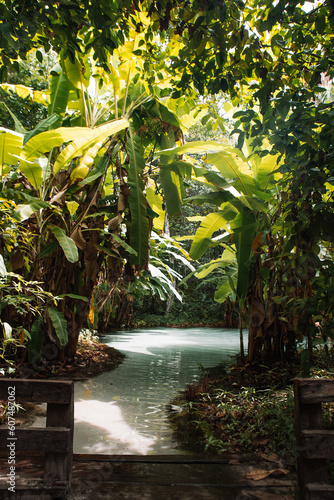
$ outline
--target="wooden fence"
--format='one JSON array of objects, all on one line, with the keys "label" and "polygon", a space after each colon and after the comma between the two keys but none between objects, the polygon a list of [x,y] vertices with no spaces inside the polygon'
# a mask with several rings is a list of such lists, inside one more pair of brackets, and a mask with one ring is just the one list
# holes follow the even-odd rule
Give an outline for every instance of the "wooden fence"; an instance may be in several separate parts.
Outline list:
[{"label": "wooden fence", "polygon": [[295,418],[296,445],[297,447],[297,466],[298,480],[301,500],[334,500],[334,486],[329,483],[328,459],[334,458],[334,431],[326,430],[323,427],[323,420],[322,403],[329,402],[334,402],[334,379],[295,379],[294,384]]},{"label": "wooden fence", "polygon": [[[74,386],[72,381],[31,380],[11,379],[0,378],[0,400],[8,402],[9,411],[5,425],[0,428],[0,453],[8,455],[7,466],[8,470],[7,483],[0,485],[0,498],[14,498],[13,491],[9,489],[11,485],[11,477],[15,493],[15,498],[22,498],[26,495],[35,498],[66,498],[71,488],[73,452],[74,396]],[[16,428],[11,416],[11,409],[14,402],[24,406],[24,402],[47,403],[46,428],[24,427]],[[15,477],[15,464],[21,453],[27,451],[31,454],[44,454],[44,474],[38,478]]]}]

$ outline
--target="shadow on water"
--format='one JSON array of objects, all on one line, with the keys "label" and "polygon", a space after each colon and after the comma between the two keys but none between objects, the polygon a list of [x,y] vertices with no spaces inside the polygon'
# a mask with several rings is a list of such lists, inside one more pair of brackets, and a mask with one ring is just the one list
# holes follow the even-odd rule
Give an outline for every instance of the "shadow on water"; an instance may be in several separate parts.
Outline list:
[{"label": "shadow on water", "polygon": [[205,328],[175,329],[167,328],[125,331],[101,337],[101,341],[127,355],[122,364],[114,371],[103,373],[87,381],[75,383],[75,421],[74,452],[80,453],[141,454],[174,454],[183,453],[177,447],[177,443],[173,441],[172,432],[167,416],[167,410],[172,399],[189,384],[199,379],[203,369],[221,364],[228,368],[233,358],[239,351],[239,334],[238,330]]}]

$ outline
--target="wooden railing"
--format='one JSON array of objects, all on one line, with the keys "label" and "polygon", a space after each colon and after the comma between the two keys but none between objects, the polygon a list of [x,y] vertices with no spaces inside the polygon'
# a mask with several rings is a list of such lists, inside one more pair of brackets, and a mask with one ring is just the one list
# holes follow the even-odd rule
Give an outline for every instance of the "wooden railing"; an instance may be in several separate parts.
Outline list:
[{"label": "wooden railing", "polygon": [[323,427],[323,420],[322,403],[329,402],[334,402],[334,379],[295,379],[294,384],[295,418],[295,425],[297,452],[297,466],[298,480],[301,500],[334,500],[334,486],[329,483],[329,473],[327,460],[334,457],[334,431],[326,430]]},{"label": "wooden railing", "polygon": [[[34,494],[29,498],[67,498],[70,492],[72,475],[73,446],[74,404],[74,387],[72,381],[33,380],[11,379],[0,378],[0,400],[7,402],[9,411],[5,423],[0,429],[0,452],[8,456],[6,467],[8,468],[7,484],[0,484],[0,498],[23,498],[27,494]],[[24,407],[24,402],[47,403],[46,428],[22,427],[16,427],[11,412],[13,402],[19,403]],[[34,454],[44,454],[44,474],[39,478],[32,478],[16,477],[15,468],[21,452],[28,452]],[[10,488],[13,483],[14,490]],[[10,494],[15,490],[15,495]]]}]

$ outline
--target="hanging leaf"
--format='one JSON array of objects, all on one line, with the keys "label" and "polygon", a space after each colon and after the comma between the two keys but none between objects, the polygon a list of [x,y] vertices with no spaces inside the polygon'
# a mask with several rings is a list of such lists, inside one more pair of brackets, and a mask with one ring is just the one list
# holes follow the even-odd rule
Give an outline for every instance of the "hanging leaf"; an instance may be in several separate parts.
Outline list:
[{"label": "hanging leaf", "polygon": [[256,221],[254,213],[249,210],[244,209],[236,218],[233,222],[233,226],[234,230],[233,239],[237,252],[238,271],[237,286],[236,290],[238,298],[243,299],[246,295],[248,287],[250,264],[249,258],[251,254],[253,241],[255,236],[256,228]]},{"label": "hanging leaf", "polygon": [[48,312],[56,333],[61,345],[63,346],[67,344],[68,340],[67,323],[62,313],[55,308],[50,308],[49,307]]},{"label": "hanging leaf", "polygon": [[234,270],[233,274],[224,276],[219,282],[216,290],[214,296],[214,300],[219,303],[223,303],[229,296],[232,301],[234,301],[236,297],[235,289],[236,281],[236,275],[238,271]]},{"label": "hanging leaf", "polygon": [[3,257],[0,253],[0,277],[5,277],[7,275],[7,271],[4,261]]},{"label": "hanging leaf", "polygon": [[161,270],[157,267],[153,265],[150,262],[149,266],[149,270],[152,276],[159,279],[159,282],[165,283],[167,286],[166,292],[168,295],[171,291],[181,303],[182,302],[182,298],[180,294],[177,291],[172,281],[165,276]]},{"label": "hanging leaf", "polygon": [[12,328],[10,324],[6,322],[4,322],[2,323],[3,327],[3,334],[5,339],[8,340],[12,338]]},{"label": "hanging leaf", "polygon": [[52,241],[51,243],[42,248],[39,256],[40,258],[41,259],[52,253],[57,247],[57,243],[56,241]]},{"label": "hanging leaf", "polygon": [[50,118],[52,115],[57,117],[57,119],[49,125],[53,128],[61,126],[63,117],[65,113],[68,101],[69,95],[69,81],[67,77],[63,72],[61,67],[58,63],[52,70],[51,74],[50,85],[50,103],[48,107],[48,113]]},{"label": "hanging leaf", "polygon": [[81,61],[78,55],[76,55],[74,61],[72,61],[67,57],[64,62],[64,66],[66,71],[66,75],[68,79],[75,88],[82,92],[88,87],[90,82],[89,79],[89,66],[85,62]]},{"label": "hanging leaf", "polygon": [[[166,204],[166,210],[169,215],[175,215],[181,212],[182,208],[182,201],[184,197],[183,178],[170,168],[173,163],[173,158],[162,157],[159,164],[160,170],[160,179],[163,187]],[[161,140],[161,147],[165,148],[175,144],[174,133],[171,131],[168,135],[164,135]]]},{"label": "hanging leaf", "polygon": [[22,149],[23,139],[23,135],[17,132],[0,127],[0,179],[3,174],[3,168],[5,164],[12,165],[16,165],[18,161],[18,157],[20,156]]},{"label": "hanging leaf", "polygon": [[128,139],[126,147],[130,157],[130,162],[128,180],[128,184],[130,188],[129,203],[131,214],[131,222],[130,239],[131,247],[137,252],[137,256],[133,255],[131,259],[132,263],[142,266],[146,262],[148,255],[149,229],[149,222],[147,216],[147,204],[144,192],[144,182],[142,178],[142,173],[145,166],[145,160],[143,154],[143,150],[140,138],[134,134],[133,130],[130,126],[129,130]]},{"label": "hanging leaf", "polygon": [[223,209],[217,212],[213,213],[207,215],[199,227],[195,235],[189,254],[190,257],[195,260],[199,259],[205,252],[212,242],[211,237],[214,232],[225,227],[227,222],[232,220],[236,216],[238,212],[234,207],[227,203],[223,208]]},{"label": "hanging leaf", "polygon": [[157,193],[153,187],[147,187],[146,190],[146,196],[149,203],[152,209],[157,215],[154,219],[153,222],[155,228],[163,232],[165,220],[165,212],[163,208],[163,198],[161,194]]},{"label": "hanging leaf", "polygon": [[79,258],[78,251],[77,247],[73,240],[66,235],[63,229],[60,228],[56,226],[54,226],[50,229],[58,241],[63,250],[67,260],[73,263],[78,261]]}]

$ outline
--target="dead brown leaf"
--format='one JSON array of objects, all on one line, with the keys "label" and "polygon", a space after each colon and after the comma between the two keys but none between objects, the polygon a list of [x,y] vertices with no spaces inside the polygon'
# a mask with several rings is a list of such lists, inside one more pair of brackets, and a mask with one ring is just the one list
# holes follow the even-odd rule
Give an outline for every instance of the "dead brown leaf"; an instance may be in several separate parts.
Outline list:
[{"label": "dead brown leaf", "polygon": [[258,470],[255,470],[245,474],[246,479],[252,479],[256,481],[261,480],[273,475],[276,476],[289,474],[290,471],[285,469],[273,469],[269,471],[260,469],[256,469]]},{"label": "dead brown leaf", "polygon": [[267,461],[272,462],[278,462],[280,461],[280,457],[276,454],[275,453],[267,454],[263,453],[259,455],[262,456],[260,457]]}]

